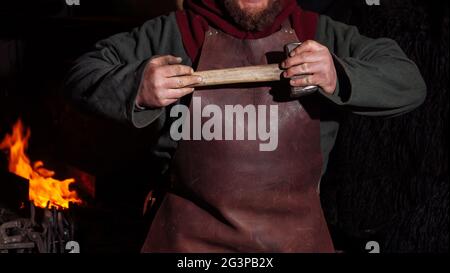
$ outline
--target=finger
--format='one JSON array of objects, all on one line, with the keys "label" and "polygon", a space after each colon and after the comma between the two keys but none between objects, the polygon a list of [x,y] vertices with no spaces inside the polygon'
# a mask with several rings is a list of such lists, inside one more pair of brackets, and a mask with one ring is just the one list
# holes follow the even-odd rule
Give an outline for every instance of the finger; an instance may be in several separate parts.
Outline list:
[{"label": "finger", "polygon": [[179,76],[190,75],[194,73],[194,71],[191,67],[183,65],[178,65],[180,64],[176,65],[167,65],[160,68],[159,72],[160,72],[162,76],[167,77],[174,77]]},{"label": "finger", "polygon": [[298,87],[304,87],[314,85],[319,85],[320,79],[315,73],[314,75],[310,75],[299,78],[293,79],[292,78],[290,82],[291,86]]},{"label": "finger", "polygon": [[314,62],[312,63],[304,63],[299,65],[293,66],[285,71],[282,75],[286,78],[292,78],[290,77],[306,74],[312,74],[320,72],[323,68],[323,64],[320,62]]},{"label": "finger", "polygon": [[170,55],[166,55],[162,56],[155,57],[149,61],[153,64],[161,66],[166,65],[180,64],[182,62],[182,58],[181,57],[177,57]]},{"label": "finger", "polygon": [[318,62],[322,60],[324,56],[321,53],[317,52],[303,52],[303,53],[288,58],[282,63],[282,67],[286,69],[305,63],[309,63]]},{"label": "finger", "polygon": [[166,93],[167,99],[178,99],[193,92],[196,89],[188,87],[186,88],[172,89],[168,89]]},{"label": "finger", "polygon": [[195,85],[201,83],[203,79],[199,76],[179,76],[175,77],[167,78],[165,81],[164,87],[168,89],[177,89]]},{"label": "finger", "polygon": [[324,46],[317,42],[312,40],[308,40],[304,42],[299,46],[290,52],[290,56],[292,57],[299,54],[310,51],[311,52],[317,51],[323,49]]}]

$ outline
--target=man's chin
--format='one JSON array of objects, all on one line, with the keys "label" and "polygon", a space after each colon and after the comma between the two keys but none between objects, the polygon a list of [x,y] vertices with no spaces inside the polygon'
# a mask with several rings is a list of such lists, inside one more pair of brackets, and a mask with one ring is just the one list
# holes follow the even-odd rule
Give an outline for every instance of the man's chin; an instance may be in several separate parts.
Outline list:
[{"label": "man's chin", "polygon": [[268,8],[268,7],[267,3],[262,3],[261,1],[257,0],[242,0],[239,4],[240,9],[245,13],[249,15],[255,15],[262,12],[266,9]]},{"label": "man's chin", "polygon": [[231,16],[234,20],[236,24],[240,25],[244,30],[251,31],[260,31],[262,30],[273,22],[276,16],[281,11],[282,7],[278,1],[279,0],[271,0],[267,3],[261,5],[261,1],[254,1],[248,0],[248,9],[244,7],[247,2],[242,2],[235,0],[224,0],[225,7],[228,11]]},{"label": "man's chin", "polygon": [[253,10],[248,10],[249,9],[245,10],[241,10],[241,11],[245,16],[253,18],[258,18],[260,14],[261,14],[265,11],[263,10],[258,10],[260,9],[256,10],[257,9]]}]

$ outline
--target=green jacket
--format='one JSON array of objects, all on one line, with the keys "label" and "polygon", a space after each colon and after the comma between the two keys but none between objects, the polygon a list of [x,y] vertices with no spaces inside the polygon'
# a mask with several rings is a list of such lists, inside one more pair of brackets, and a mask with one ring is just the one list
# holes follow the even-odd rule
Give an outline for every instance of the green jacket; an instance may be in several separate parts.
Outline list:
[{"label": "green jacket", "polygon": [[[343,110],[362,115],[391,117],[411,111],[424,101],[426,94],[426,86],[416,65],[406,57],[395,41],[388,39],[372,39],[359,34],[357,28],[337,22],[326,16],[320,15],[315,40],[328,47],[333,54],[338,77],[338,88],[332,96],[321,92],[321,108],[324,114],[321,120],[321,139],[322,151],[325,162],[323,172],[326,168],[329,154],[333,148],[339,127],[339,121],[335,110]],[[185,51],[174,13],[158,17],[127,33],[120,33],[97,43],[94,50],[80,57],[71,70],[66,81],[66,90],[76,102],[117,121],[128,122],[141,129],[157,121],[160,125],[160,138],[153,154],[161,160],[163,168],[160,172],[165,172],[176,147],[176,143],[171,140],[166,126],[169,109],[164,108],[139,111],[135,110],[135,100],[145,65],[152,56],[170,54],[183,58],[183,64],[191,66],[192,62]]]}]

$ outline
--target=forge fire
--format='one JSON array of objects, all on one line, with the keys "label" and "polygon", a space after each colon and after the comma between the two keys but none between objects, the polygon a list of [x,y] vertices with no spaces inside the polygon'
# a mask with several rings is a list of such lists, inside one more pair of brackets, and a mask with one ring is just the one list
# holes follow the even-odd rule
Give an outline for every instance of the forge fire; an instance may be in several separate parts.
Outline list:
[{"label": "forge fire", "polygon": [[9,156],[9,161],[8,165],[9,171],[29,181],[29,200],[36,206],[42,208],[47,208],[68,209],[70,203],[80,204],[83,202],[78,197],[76,192],[70,189],[70,185],[76,181],[72,178],[58,180],[54,178],[55,172],[51,170],[44,168],[44,162],[38,161],[32,163],[26,153],[31,133],[30,129],[24,127],[20,118],[14,126],[11,134],[7,134],[4,139],[0,142],[0,150],[6,151]]}]

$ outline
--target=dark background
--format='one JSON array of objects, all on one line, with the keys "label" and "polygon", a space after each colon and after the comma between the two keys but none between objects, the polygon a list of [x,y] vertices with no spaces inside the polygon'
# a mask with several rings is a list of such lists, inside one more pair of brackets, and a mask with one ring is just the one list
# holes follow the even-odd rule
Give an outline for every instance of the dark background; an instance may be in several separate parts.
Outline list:
[{"label": "dark background", "polygon": [[[420,108],[406,115],[388,120],[351,115],[341,111],[342,125],[321,190],[323,206],[337,249],[348,252],[365,252],[366,241],[375,240],[380,243],[382,252],[448,252],[449,243],[448,116],[449,66],[448,1],[381,0],[381,6],[368,6],[364,0],[309,0],[300,2],[304,7],[329,15],[338,20],[358,26],[362,33],[371,37],[389,37],[395,39],[410,57],[417,63],[428,86],[427,100]],[[118,32],[126,31],[157,15],[176,9],[175,1],[127,0],[80,0],[81,6],[67,6],[63,0],[41,0],[29,1],[3,0],[0,9],[0,139],[8,132],[19,116],[32,131],[29,153],[32,160],[42,160],[58,172],[60,166],[73,166],[96,177],[96,196],[87,209],[80,213],[77,233],[84,252],[138,252],[149,223],[142,216],[143,200],[155,181],[151,166],[155,164],[146,155],[154,140],[151,128],[139,130],[80,111],[64,99],[62,85],[65,74],[75,58],[90,49],[95,42]],[[0,172],[6,171],[6,156],[0,155]],[[0,177],[0,191],[4,190]]]}]

